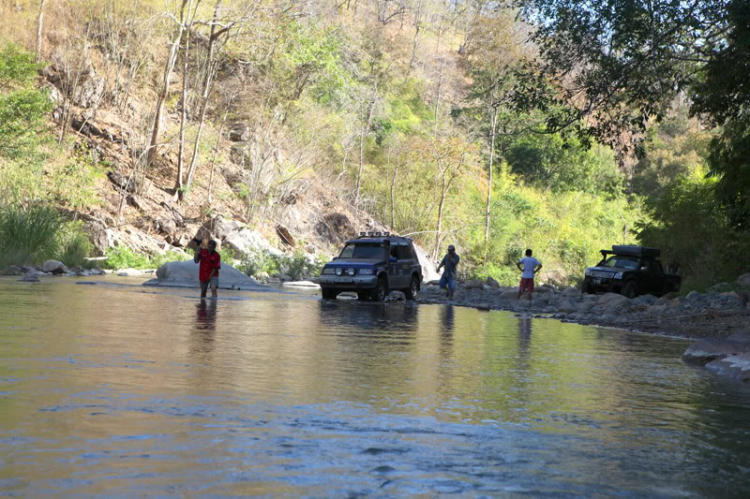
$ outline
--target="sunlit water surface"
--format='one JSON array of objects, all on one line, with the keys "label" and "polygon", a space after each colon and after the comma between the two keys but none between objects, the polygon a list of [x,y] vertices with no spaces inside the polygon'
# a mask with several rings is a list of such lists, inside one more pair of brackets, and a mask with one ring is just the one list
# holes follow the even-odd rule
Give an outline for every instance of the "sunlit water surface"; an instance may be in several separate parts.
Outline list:
[{"label": "sunlit water surface", "polygon": [[0,279],[0,494],[28,497],[46,495],[295,495],[325,497],[460,494],[472,496],[746,496],[750,491],[750,389],[681,363],[684,341],[446,306],[360,303],[353,301],[322,302],[313,295],[223,293],[219,301],[200,302],[192,289],[165,291],[133,285],[140,281],[105,278],[92,285],[76,285],[73,279],[50,280],[31,285]]}]

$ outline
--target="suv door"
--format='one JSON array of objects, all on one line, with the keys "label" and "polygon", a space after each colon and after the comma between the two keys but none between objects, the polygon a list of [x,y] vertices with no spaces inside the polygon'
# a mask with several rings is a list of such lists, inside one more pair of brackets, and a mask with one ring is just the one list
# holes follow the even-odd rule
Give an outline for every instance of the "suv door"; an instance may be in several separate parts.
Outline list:
[{"label": "suv door", "polygon": [[414,264],[414,262],[410,248],[408,243],[404,242],[397,245],[397,256],[398,260],[397,264],[398,268],[399,282],[398,286],[402,288],[407,288],[410,286],[412,269]]},{"label": "suv door", "polygon": [[665,281],[663,268],[661,262],[657,260],[652,260],[648,262],[648,291],[653,294],[658,295],[663,294]]}]

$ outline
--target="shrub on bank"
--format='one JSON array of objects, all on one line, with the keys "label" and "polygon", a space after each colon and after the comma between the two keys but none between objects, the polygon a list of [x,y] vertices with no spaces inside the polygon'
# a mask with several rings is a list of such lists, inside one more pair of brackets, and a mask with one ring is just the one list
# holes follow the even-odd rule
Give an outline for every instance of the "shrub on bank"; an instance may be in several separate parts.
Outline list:
[{"label": "shrub on bank", "polygon": [[69,267],[76,266],[91,267],[87,259],[91,252],[92,246],[80,223],[65,220],[55,209],[47,205],[32,205],[25,207],[17,205],[5,205],[0,210],[0,270],[4,270],[11,265],[41,264],[48,259],[60,260]]}]

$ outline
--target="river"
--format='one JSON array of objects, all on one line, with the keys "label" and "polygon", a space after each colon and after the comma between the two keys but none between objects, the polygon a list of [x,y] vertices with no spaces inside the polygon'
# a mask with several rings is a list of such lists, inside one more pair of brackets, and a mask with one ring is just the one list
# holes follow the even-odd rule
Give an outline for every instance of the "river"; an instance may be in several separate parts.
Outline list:
[{"label": "river", "polygon": [[139,280],[105,277],[84,286],[72,278],[48,279],[37,285],[0,278],[0,494],[12,496],[75,495],[242,495],[338,497],[460,494],[468,496],[559,496],[742,497],[750,491],[750,388],[681,363],[687,341],[441,305],[378,304],[339,300],[327,303],[307,294],[222,292],[219,301],[196,300],[197,290],[163,290],[138,286]]}]

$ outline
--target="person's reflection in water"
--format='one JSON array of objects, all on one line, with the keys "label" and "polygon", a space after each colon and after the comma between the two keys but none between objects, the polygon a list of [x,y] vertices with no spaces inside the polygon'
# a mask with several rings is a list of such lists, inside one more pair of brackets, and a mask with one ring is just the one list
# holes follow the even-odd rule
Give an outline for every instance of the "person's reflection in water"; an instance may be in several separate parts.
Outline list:
[{"label": "person's reflection in water", "polygon": [[518,319],[518,333],[519,347],[518,345],[519,356],[523,359],[527,359],[529,354],[530,345],[532,328],[532,319],[528,317],[522,317]]},{"label": "person's reflection in water", "polygon": [[207,352],[213,349],[214,333],[216,325],[217,309],[217,300],[211,300],[201,299],[196,306],[196,319],[194,341],[191,350],[195,352]]},{"label": "person's reflection in water", "polygon": [[454,320],[455,322],[454,313],[454,307],[449,304],[442,307],[441,312],[441,322],[443,326],[441,332],[441,351],[443,355],[449,355],[452,348],[453,342]]}]

